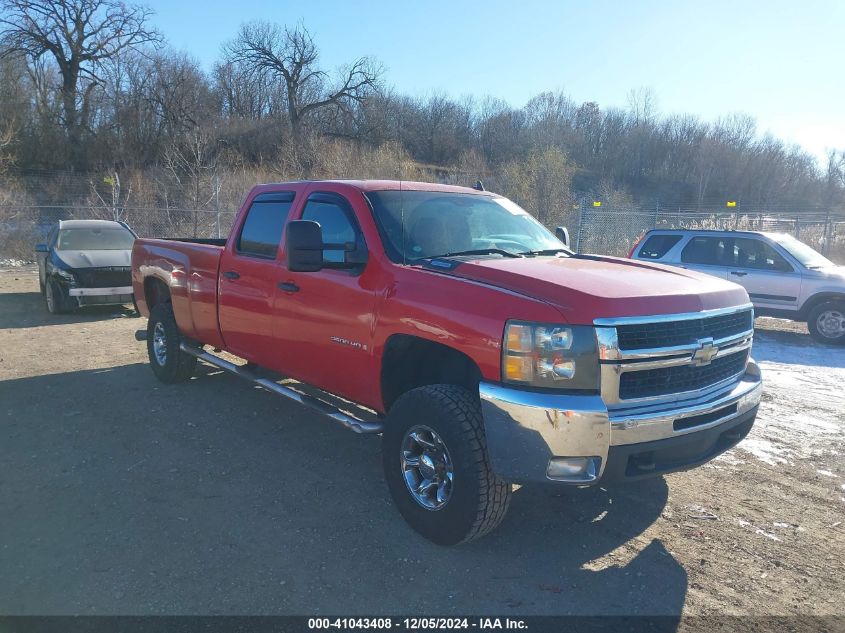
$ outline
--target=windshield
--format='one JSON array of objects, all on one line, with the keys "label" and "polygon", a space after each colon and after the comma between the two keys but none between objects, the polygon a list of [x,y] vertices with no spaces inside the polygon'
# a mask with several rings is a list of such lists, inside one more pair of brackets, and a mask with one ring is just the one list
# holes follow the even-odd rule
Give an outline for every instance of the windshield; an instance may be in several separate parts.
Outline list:
[{"label": "windshield", "polygon": [[513,202],[505,198],[443,192],[390,190],[369,192],[365,195],[370,203],[389,257],[397,263],[472,251],[482,251],[492,249],[509,253],[523,253],[548,250],[564,250],[564,245],[539,222]]},{"label": "windshield", "polygon": [[129,230],[122,228],[108,228],[92,227],[90,228],[77,228],[63,229],[59,232],[56,249],[65,251],[80,250],[131,250],[135,237]]},{"label": "windshield", "polygon": [[809,246],[790,235],[784,234],[775,234],[769,236],[804,266],[807,268],[819,268],[835,265],[829,260]]}]

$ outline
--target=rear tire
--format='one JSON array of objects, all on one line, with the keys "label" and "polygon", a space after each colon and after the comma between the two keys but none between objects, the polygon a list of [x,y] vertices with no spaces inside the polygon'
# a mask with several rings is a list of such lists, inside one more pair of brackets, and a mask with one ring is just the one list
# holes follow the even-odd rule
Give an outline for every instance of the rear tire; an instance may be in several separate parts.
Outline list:
[{"label": "rear tire", "polygon": [[182,351],[180,347],[182,340],[170,303],[160,303],[151,310],[147,328],[147,340],[148,354],[151,367],[157,378],[164,383],[171,384],[189,379],[193,374],[198,358]]},{"label": "rear tire", "polygon": [[512,492],[511,484],[498,478],[490,467],[479,400],[463,388],[453,385],[440,384],[421,387],[407,392],[398,399],[389,412],[383,435],[383,464],[388,487],[399,511],[412,528],[433,542],[442,545],[453,545],[470,541],[485,535],[500,524],[507,512]]},{"label": "rear tire", "polygon": [[815,340],[828,345],[845,345],[845,301],[834,300],[822,303],[811,309],[808,315],[807,322],[809,333]]}]

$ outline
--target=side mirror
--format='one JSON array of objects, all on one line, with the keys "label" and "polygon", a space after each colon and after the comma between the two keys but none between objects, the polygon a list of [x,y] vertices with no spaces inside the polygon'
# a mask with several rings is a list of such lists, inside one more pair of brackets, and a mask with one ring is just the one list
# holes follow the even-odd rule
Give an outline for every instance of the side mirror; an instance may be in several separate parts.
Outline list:
[{"label": "side mirror", "polygon": [[47,253],[48,249],[47,244],[43,243],[39,243],[35,245],[35,252],[42,253]]},{"label": "side mirror", "polygon": [[567,228],[562,226],[558,226],[555,230],[555,234],[558,239],[568,248],[570,247],[570,238],[569,233]]},{"label": "side mirror", "polygon": [[319,223],[313,221],[298,220],[289,222],[286,228],[286,235],[285,242],[288,269],[293,272],[315,272],[323,269],[323,252],[322,231]]}]

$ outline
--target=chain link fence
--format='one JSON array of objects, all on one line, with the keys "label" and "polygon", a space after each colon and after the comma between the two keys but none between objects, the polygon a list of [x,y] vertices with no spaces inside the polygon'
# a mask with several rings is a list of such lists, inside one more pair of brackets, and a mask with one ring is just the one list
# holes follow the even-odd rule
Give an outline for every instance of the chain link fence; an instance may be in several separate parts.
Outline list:
[{"label": "chain link fence", "polygon": [[[748,230],[790,233],[837,263],[845,264],[845,215],[816,212],[794,213],[749,212],[735,213],[708,213],[679,210],[673,212],[625,207],[603,207],[599,209],[583,206],[572,212],[565,223],[569,226],[573,246],[578,252],[625,256],[639,237],[649,229]],[[237,214],[237,209],[214,210],[204,209],[125,207],[118,208],[48,205],[44,206],[0,206],[0,259],[31,260],[35,243],[41,241],[55,222],[68,219],[104,219],[124,221],[141,237],[175,237],[226,238]]]},{"label": "chain link fence", "polygon": [[638,238],[651,229],[732,230],[762,231],[788,233],[801,240],[837,263],[845,264],[845,210],[834,211],[816,210],[797,211],[744,209],[730,212],[696,210],[680,208],[671,210],[655,206],[652,210],[639,207],[595,207],[582,204],[575,215],[572,239],[573,245],[578,252],[624,256],[628,253]]},{"label": "chain link fence", "polygon": [[142,208],[138,207],[114,209],[99,207],[65,207],[61,206],[15,207],[0,207],[3,219],[0,223],[0,259],[30,260],[36,243],[44,239],[52,226],[59,220],[78,219],[98,219],[125,221],[140,237],[174,237],[223,238],[227,236],[236,216],[237,210],[180,209]]}]

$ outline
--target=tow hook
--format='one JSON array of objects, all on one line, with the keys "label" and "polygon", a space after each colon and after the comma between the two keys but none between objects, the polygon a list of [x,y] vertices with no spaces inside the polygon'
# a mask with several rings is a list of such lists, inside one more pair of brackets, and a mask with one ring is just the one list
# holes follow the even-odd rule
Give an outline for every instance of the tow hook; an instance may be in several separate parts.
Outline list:
[{"label": "tow hook", "polygon": [[134,336],[136,341],[146,341],[147,339],[147,333],[146,329],[140,329],[135,331]]}]

